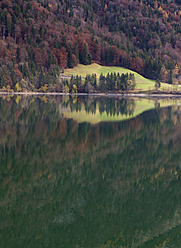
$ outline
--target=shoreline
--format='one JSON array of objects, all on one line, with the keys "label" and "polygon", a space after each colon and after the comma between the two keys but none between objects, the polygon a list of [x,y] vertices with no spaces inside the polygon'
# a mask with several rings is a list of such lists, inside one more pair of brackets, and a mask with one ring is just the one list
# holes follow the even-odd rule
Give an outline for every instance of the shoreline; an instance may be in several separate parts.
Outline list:
[{"label": "shoreline", "polygon": [[146,97],[163,98],[181,98],[181,93],[175,93],[177,94],[169,93],[69,93],[51,92],[0,92],[0,96],[6,95],[7,96],[21,95],[24,96],[85,96],[110,97],[138,97],[142,98]]}]

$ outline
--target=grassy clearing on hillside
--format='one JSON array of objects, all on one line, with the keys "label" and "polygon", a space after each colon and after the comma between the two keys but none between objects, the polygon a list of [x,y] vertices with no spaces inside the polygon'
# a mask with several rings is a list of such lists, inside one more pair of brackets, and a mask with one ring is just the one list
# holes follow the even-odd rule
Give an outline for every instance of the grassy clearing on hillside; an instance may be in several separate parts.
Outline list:
[{"label": "grassy clearing on hillside", "polygon": [[[139,74],[131,70],[125,68],[112,66],[102,66],[98,64],[94,63],[90,65],[84,65],[80,64],[77,66],[71,69],[66,69],[63,75],[65,76],[69,76],[73,75],[74,76],[78,75],[84,77],[88,74],[96,74],[98,78],[100,74],[106,75],[109,73],[117,73],[119,72],[120,74],[124,73],[134,73],[136,80],[136,90],[134,91],[145,91],[154,90],[155,88],[155,81],[153,80],[147,79],[142,76]],[[177,87],[164,83],[162,83],[161,86],[160,90],[168,91],[173,90]],[[178,86],[177,89],[178,91],[181,90],[181,86]]]}]

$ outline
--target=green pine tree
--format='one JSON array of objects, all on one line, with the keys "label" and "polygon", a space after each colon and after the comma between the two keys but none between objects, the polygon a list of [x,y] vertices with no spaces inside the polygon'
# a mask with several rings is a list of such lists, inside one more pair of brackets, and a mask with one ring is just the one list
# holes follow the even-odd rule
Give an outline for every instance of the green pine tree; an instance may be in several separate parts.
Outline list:
[{"label": "green pine tree", "polygon": [[88,52],[87,46],[85,42],[84,45],[84,46],[82,54],[82,62],[81,60],[82,64],[87,65],[91,64],[92,62],[92,57]]},{"label": "green pine tree", "polygon": [[169,84],[173,84],[173,71],[171,69],[169,72]]},{"label": "green pine tree", "polygon": [[71,47],[69,47],[67,48],[68,54],[68,61],[67,65],[69,68],[73,68],[74,67],[73,64],[72,51]]},{"label": "green pine tree", "polygon": [[75,54],[77,61],[78,64],[79,62],[79,51],[78,46],[76,41],[75,46]]}]

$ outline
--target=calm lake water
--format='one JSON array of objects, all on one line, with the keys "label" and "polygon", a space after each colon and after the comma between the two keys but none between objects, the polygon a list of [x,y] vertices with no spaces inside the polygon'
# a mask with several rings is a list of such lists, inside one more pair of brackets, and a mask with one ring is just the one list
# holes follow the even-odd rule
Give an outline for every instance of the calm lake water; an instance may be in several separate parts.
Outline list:
[{"label": "calm lake water", "polygon": [[156,100],[129,98],[47,97],[12,97],[6,98],[0,97],[0,247],[5,248],[30,248],[137,248],[180,247],[181,240],[181,107],[179,107],[181,100]]}]

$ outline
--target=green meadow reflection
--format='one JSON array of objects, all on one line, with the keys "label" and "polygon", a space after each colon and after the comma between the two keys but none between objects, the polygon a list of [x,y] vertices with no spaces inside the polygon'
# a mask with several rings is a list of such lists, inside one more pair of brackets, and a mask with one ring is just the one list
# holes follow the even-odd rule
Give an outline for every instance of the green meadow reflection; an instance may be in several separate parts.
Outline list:
[{"label": "green meadow reflection", "polygon": [[65,118],[73,119],[80,123],[83,122],[88,122],[94,124],[101,122],[110,122],[121,121],[136,117],[137,116],[148,110],[167,106],[177,106],[181,104],[181,99],[179,98],[167,99],[163,98],[159,99],[160,98],[152,99],[148,98],[114,97],[78,97],[74,96],[69,98],[68,96],[63,99],[60,110]]},{"label": "green meadow reflection", "polygon": [[[181,108],[176,101],[161,101],[141,100],[151,102],[154,108],[135,117],[136,107],[141,105],[138,99],[87,98],[69,99],[57,97],[41,98],[29,97],[25,98],[12,98],[6,99],[0,98],[0,233],[1,247],[44,247],[87,248],[97,247],[101,248],[140,247],[179,247],[181,242],[181,185],[180,172],[181,150]],[[89,122],[79,116],[75,118],[75,113],[79,114],[83,111],[94,117],[97,110],[102,110],[102,115],[106,113],[108,117],[107,121]],[[132,119],[112,122],[109,116],[127,116]],[[173,106],[161,108],[165,104]],[[70,118],[66,113],[73,114]]]}]

